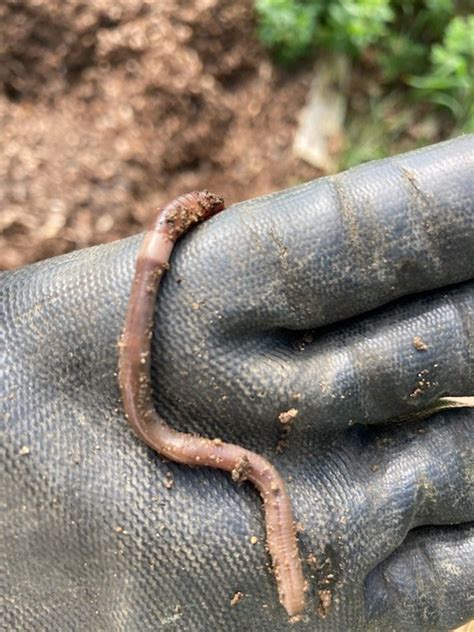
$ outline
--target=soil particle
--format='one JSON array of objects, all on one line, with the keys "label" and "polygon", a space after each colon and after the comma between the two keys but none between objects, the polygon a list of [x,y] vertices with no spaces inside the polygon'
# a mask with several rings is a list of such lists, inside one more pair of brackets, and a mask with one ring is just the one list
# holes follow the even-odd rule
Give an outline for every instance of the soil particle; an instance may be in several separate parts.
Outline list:
[{"label": "soil particle", "polygon": [[289,434],[293,424],[298,414],[298,410],[295,408],[291,408],[286,411],[279,414],[278,420],[281,425],[281,433],[276,448],[276,452],[279,453],[283,452],[286,447],[287,447]]},{"label": "soil particle", "polygon": [[413,344],[414,348],[418,351],[427,351],[428,347],[421,337],[416,335],[413,339]]},{"label": "soil particle", "polygon": [[239,484],[246,480],[250,471],[250,464],[248,459],[246,456],[242,456],[236,463],[234,468],[231,473],[232,480]]},{"label": "soil particle", "polygon": [[30,448],[27,446],[22,446],[19,451],[19,455],[21,456],[25,456],[30,454]]},{"label": "soil particle", "polygon": [[330,590],[326,589],[318,590],[319,604],[316,611],[321,618],[325,618],[328,614],[331,608],[332,602],[332,594]]},{"label": "soil particle", "polygon": [[244,593],[240,591],[237,591],[232,597],[230,603],[232,607],[237,605],[244,597]]},{"label": "soil particle", "polygon": [[205,301],[203,300],[198,300],[200,301],[195,301],[191,303],[191,306],[193,310],[197,310],[201,308],[204,304],[205,306]]},{"label": "soil particle", "polygon": [[298,414],[298,410],[294,408],[292,408],[288,410],[288,411],[280,413],[278,417],[279,422],[283,425],[289,424],[293,423],[293,422],[295,418]]},{"label": "soil particle", "polygon": [[250,537],[250,543],[253,545],[257,544],[258,540],[257,536],[254,536],[254,535]]},{"label": "soil particle", "polygon": [[424,369],[419,372],[417,376],[418,380],[414,389],[410,394],[410,397],[417,398],[423,395],[430,390],[433,384],[426,378],[429,374],[429,369]]},{"label": "soil particle", "polygon": [[163,480],[163,484],[166,489],[170,489],[172,488],[174,484],[174,480],[172,474],[169,472],[167,472]]},{"label": "soil particle", "polygon": [[315,554],[314,553],[310,553],[307,557],[306,560],[310,568],[315,569],[318,567],[318,560]]}]

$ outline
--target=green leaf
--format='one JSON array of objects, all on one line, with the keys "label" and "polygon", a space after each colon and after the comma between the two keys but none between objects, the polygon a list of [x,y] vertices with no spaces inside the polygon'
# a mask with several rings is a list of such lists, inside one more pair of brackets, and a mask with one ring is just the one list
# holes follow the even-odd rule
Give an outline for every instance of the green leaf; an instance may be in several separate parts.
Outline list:
[{"label": "green leaf", "polygon": [[307,3],[296,0],[257,0],[255,5],[259,21],[259,34],[261,39],[273,52],[278,59],[284,63],[292,63],[299,59],[308,56],[313,47],[317,16],[321,9],[321,4],[316,2]]}]

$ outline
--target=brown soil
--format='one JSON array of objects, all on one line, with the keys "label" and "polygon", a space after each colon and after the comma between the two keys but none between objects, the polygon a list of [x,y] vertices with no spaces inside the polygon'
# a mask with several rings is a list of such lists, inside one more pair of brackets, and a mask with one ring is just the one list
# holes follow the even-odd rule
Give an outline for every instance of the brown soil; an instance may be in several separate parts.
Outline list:
[{"label": "brown soil", "polygon": [[291,156],[291,147],[298,113],[305,100],[311,75],[309,67],[288,74],[274,65],[256,38],[252,0],[237,2],[233,0],[163,0],[154,3],[141,0],[6,0],[0,7],[0,268],[10,268],[93,244],[110,241],[139,231],[152,216],[156,207],[188,190],[207,188],[223,195],[228,204],[318,176],[317,171]]}]

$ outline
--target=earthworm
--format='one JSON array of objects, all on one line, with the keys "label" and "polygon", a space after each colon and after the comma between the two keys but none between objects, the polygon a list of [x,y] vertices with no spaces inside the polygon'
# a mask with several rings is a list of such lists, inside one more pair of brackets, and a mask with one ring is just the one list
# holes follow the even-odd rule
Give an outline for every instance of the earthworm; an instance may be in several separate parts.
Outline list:
[{"label": "earthworm", "polygon": [[224,204],[221,198],[207,191],[184,194],[159,210],[155,220],[145,236],[138,253],[135,272],[122,335],[119,345],[119,380],[126,416],[135,433],[161,455],[173,461],[193,466],[206,466],[230,472],[237,483],[247,479],[256,486],[264,501],[267,543],[272,560],[280,601],[290,617],[300,614],[304,607],[305,584],[290,501],[284,481],[273,465],[261,456],[240,446],[173,430],[157,412],[152,399],[150,350],[154,321],[154,309],[158,288],[165,271],[169,268],[169,261],[175,241],[192,226],[223,210]]}]

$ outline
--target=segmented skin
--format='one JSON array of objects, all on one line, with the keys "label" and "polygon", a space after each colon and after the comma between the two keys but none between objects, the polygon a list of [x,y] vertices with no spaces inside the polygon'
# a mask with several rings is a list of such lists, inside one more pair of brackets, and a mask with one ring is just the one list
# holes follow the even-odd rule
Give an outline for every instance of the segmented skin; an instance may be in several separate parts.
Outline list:
[{"label": "segmented skin", "polygon": [[154,308],[160,282],[169,265],[169,260],[176,240],[195,224],[203,221],[224,209],[223,199],[207,191],[184,194],[158,211],[157,217],[145,236],[138,254],[134,279],[128,304],[123,332],[119,345],[119,380],[126,416],[136,434],[161,455],[173,461],[189,465],[212,467],[230,472],[236,482],[247,480],[254,484],[262,496],[265,512],[267,543],[272,560],[280,601],[291,618],[303,612],[305,584],[290,499],[283,480],[273,465],[261,456],[240,446],[173,430],[158,413],[153,403],[150,372],[151,340],[154,324]]}]

